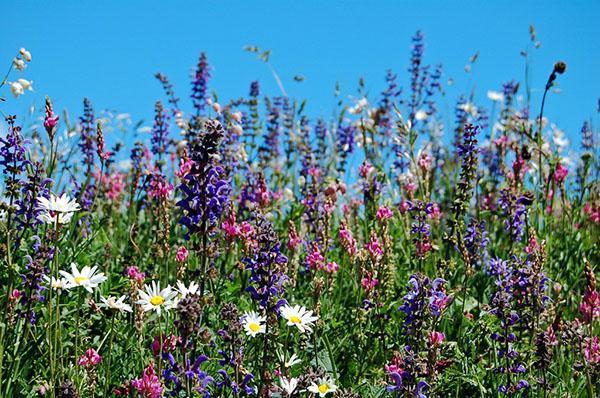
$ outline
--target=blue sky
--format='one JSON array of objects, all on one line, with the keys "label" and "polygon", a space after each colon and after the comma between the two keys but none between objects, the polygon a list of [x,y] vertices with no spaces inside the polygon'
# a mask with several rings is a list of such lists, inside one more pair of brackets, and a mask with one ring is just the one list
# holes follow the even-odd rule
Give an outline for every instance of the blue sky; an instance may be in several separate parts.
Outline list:
[{"label": "blue sky", "polygon": [[[250,43],[272,51],[272,64],[280,74],[289,95],[309,100],[307,109],[312,116],[330,116],[335,102],[333,96],[336,81],[340,82],[344,98],[354,94],[358,77],[364,77],[372,95],[381,92],[386,68],[398,72],[401,86],[407,87],[410,38],[418,28],[426,34],[426,62],[444,64],[446,81],[450,76],[456,82],[448,89],[445,112],[451,115],[453,101],[459,93],[475,91],[477,101],[489,104],[485,97],[487,89],[499,89],[502,82],[512,79],[524,80],[524,60],[518,53],[529,44],[528,26],[533,23],[542,46],[532,54],[531,69],[534,109],[537,114],[544,84],[555,60],[564,60],[568,66],[567,73],[559,78],[561,93],[549,97],[546,114],[576,141],[583,120],[592,117],[597,121],[596,109],[600,90],[600,1],[410,1],[152,1],[4,1],[2,23],[0,27],[0,61],[7,65],[22,45],[31,51],[34,59],[22,76],[34,81],[35,92],[0,106],[5,113],[22,113],[34,103],[42,107],[44,95],[49,94],[59,109],[67,107],[73,116],[80,114],[82,97],[89,97],[97,109],[109,108],[132,114],[134,120],[151,119],[154,101],[164,96],[153,74],[159,70],[169,76],[182,99],[189,95],[189,75],[201,50],[206,51],[214,70],[211,85],[224,100],[247,94],[249,82],[258,78],[267,94],[279,94],[268,68],[241,47]],[[463,71],[469,57],[479,50],[479,59],[469,75]],[[293,75],[303,75],[307,79],[301,84],[293,82]]]}]

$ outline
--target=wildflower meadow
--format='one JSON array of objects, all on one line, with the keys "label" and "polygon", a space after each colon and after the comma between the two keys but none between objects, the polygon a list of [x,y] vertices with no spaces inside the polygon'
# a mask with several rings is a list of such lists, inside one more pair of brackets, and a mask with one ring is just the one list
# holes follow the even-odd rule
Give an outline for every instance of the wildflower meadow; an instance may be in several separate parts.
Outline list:
[{"label": "wildflower meadow", "polygon": [[[17,47],[12,58],[2,60],[9,71],[0,83],[2,197],[0,223],[0,397],[343,397],[597,397],[600,393],[600,298],[597,283],[600,223],[596,99],[590,98],[589,118],[581,118],[580,142],[570,143],[543,108],[562,99],[553,92],[572,72],[563,60],[535,68],[546,82],[540,91],[531,91],[528,73],[488,90],[486,98],[475,98],[467,92],[448,108],[440,105],[448,85],[443,66],[427,61],[424,32],[417,31],[404,58],[405,69],[383,73],[384,91],[376,92],[361,78],[351,96],[338,95],[330,112],[316,115],[305,111],[305,99],[288,96],[266,50],[251,45],[245,49],[269,66],[280,90],[266,93],[260,81],[249,81],[242,98],[223,97],[212,79],[218,70],[204,51],[180,71],[195,64],[189,87],[176,87],[165,73],[146,77],[155,89],[154,118],[147,132],[89,98],[81,98],[80,109],[58,109],[54,105],[61,92],[45,98],[45,108],[30,116],[6,114],[4,105],[27,97],[35,88],[26,68],[36,62],[36,53]],[[530,32],[532,49],[537,41],[533,27]]]}]

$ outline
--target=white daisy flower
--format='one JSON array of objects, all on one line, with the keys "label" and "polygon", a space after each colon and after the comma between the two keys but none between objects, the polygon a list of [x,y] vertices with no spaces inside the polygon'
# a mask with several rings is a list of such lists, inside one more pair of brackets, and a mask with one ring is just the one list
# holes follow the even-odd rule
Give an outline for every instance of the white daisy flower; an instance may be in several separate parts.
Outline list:
[{"label": "white daisy flower", "polygon": [[280,380],[280,385],[284,392],[289,396],[293,394],[296,389],[298,385],[298,379],[292,377],[288,379],[281,377]]},{"label": "white daisy flower", "polygon": [[54,290],[58,290],[67,289],[67,284],[65,279],[63,278],[58,279],[54,277],[51,277],[45,276],[43,277],[46,283]]},{"label": "white daisy flower", "polygon": [[37,217],[42,221],[49,224],[53,224],[56,222],[63,224],[70,222],[74,212],[79,210],[80,206],[75,200],[71,200],[66,193],[59,197],[53,194],[51,194],[49,199],[42,197],[37,197],[38,206],[43,212]]},{"label": "white daisy flower", "polygon": [[503,93],[491,90],[490,89],[487,93],[487,97],[491,100],[496,102],[500,102],[504,100],[504,95]]},{"label": "white daisy flower", "polygon": [[266,317],[260,316],[255,312],[247,312],[242,316],[241,320],[243,324],[243,328],[245,329],[247,335],[253,337],[260,333],[266,333],[266,328],[265,324],[266,320]]},{"label": "white daisy flower", "polygon": [[324,379],[318,379],[317,383],[313,382],[308,388],[308,392],[309,391],[320,396],[318,397],[325,397],[329,393],[334,393],[337,391],[337,387],[330,378]]},{"label": "white daisy flower", "polygon": [[66,283],[66,289],[77,287],[83,287],[92,294],[94,288],[98,287],[99,284],[107,280],[107,277],[101,272],[96,274],[98,267],[96,266],[93,267],[85,266],[80,272],[77,268],[76,263],[71,263],[71,273],[64,271],[59,271],[62,276],[63,276]]},{"label": "white daisy flower", "polygon": [[296,305],[294,306],[286,305],[281,307],[280,314],[283,318],[287,320],[287,326],[295,326],[302,332],[311,332],[315,321],[318,320],[318,316],[313,316],[313,310],[308,310],[302,306]]},{"label": "white daisy flower", "polygon": [[188,295],[192,295],[197,294],[198,291],[200,287],[196,282],[192,281],[189,286],[190,287],[186,287],[184,283],[180,281],[177,281],[177,290],[180,294],[180,298],[184,298],[188,296]]},{"label": "white daisy flower", "polygon": [[144,311],[148,312],[154,310],[160,315],[162,309],[167,310],[173,308],[176,304],[175,299],[178,293],[169,286],[161,290],[160,288],[160,284],[153,280],[151,285],[145,285],[143,290],[138,290],[140,298],[136,303],[141,305]]},{"label": "white daisy flower", "polygon": [[112,295],[106,298],[100,295],[101,303],[98,303],[100,307],[118,311],[123,312],[132,312],[132,308],[129,304],[125,303],[126,296],[124,294],[118,298]]}]

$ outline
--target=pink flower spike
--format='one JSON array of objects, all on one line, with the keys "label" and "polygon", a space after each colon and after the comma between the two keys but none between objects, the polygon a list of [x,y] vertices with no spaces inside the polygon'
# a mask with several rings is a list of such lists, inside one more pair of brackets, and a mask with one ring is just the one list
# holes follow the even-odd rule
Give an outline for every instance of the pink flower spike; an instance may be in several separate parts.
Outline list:
[{"label": "pink flower spike", "polygon": [[429,344],[433,346],[437,346],[442,343],[445,339],[445,335],[443,333],[435,331],[431,331],[429,335]]},{"label": "pink flower spike", "polygon": [[188,257],[189,253],[186,247],[184,246],[180,246],[182,247],[179,247],[176,253],[176,261],[180,263],[182,263],[186,261]]},{"label": "pink flower spike", "polygon": [[240,227],[236,223],[236,216],[234,211],[232,210],[224,221],[221,226],[224,232],[227,239],[232,240],[236,238],[240,233]]},{"label": "pink flower spike", "polygon": [[335,262],[329,262],[328,264],[327,262],[325,269],[328,273],[332,274],[338,271],[339,269],[339,265]]},{"label": "pink flower spike", "polygon": [[145,273],[139,271],[138,267],[135,266],[131,266],[126,268],[126,273],[129,278],[138,282],[143,282],[145,278]]},{"label": "pink flower spike", "polygon": [[17,289],[13,289],[12,293],[9,296],[9,300],[13,301],[17,301],[22,295],[22,293]]},{"label": "pink flower spike", "polygon": [[365,161],[364,161],[362,165],[359,168],[359,173],[361,177],[365,179],[368,178],[368,177],[374,169],[374,168],[369,162]]},{"label": "pink flower spike", "polygon": [[384,254],[384,250],[381,244],[374,233],[372,233],[370,241],[365,245],[366,250],[367,250],[373,259],[374,261],[378,261]]},{"label": "pink flower spike", "polygon": [[392,211],[389,207],[385,206],[381,206],[378,210],[376,214],[377,219],[381,221],[385,221],[392,218],[393,217],[393,213]]},{"label": "pink flower spike", "polygon": [[322,270],[325,264],[325,259],[322,255],[317,245],[318,244],[313,244],[312,248],[306,259],[308,268],[311,269],[315,269]]},{"label": "pink flower spike", "polygon": [[89,348],[84,354],[80,356],[78,360],[78,364],[83,367],[88,368],[93,367],[99,364],[102,358],[94,348]]},{"label": "pink flower spike", "polygon": [[145,369],[141,378],[132,380],[131,383],[132,387],[138,391],[142,397],[147,398],[161,398],[163,390],[161,381],[156,374],[152,362],[150,365]]},{"label": "pink flower spike", "polygon": [[567,168],[560,163],[558,163],[556,167],[556,168],[554,176],[555,181],[559,184],[562,184],[566,178],[569,172]]},{"label": "pink flower spike", "polygon": [[185,178],[190,172],[194,163],[194,161],[190,159],[181,159],[180,161],[180,165],[179,170],[175,172],[176,176],[181,179]]}]

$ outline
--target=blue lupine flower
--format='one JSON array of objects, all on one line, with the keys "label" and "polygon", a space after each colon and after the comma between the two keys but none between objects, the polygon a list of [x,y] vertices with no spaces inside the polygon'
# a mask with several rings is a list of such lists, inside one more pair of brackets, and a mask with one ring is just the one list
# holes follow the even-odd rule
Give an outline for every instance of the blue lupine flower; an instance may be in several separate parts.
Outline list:
[{"label": "blue lupine flower", "polygon": [[151,149],[153,154],[158,157],[157,162],[158,167],[161,168],[164,160],[162,158],[167,151],[168,141],[168,132],[169,130],[168,117],[161,102],[157,101],[155,105],[155,114],[154,125],[152,131],[151,142],[152,144]]},{"label": "blue lupine flower", "polygon": [[194,108],[196,109],[196,115],[200,116],[204,115],[204,111],[207,105],[208,95],[208,81],[210,77],[210,67],[208,63],[206,54],[203,51],[200,55],[197,67],[192,78],[192,92],[191,96]]},{"label": "blue lupine flower", "polygon": [[428,277],[418,274],[414,274],[410,276],[408,283],[409,284],[407,293],[403,298],[403,303],[398,309],[405,313],[406,317],[404,323],[410,333],[414,328],[418,328],[427,315],[426,308],[429,308],[429,313],[434,317],[439,317],[447,304],[448,298],[445,292],[444,285],[445,281],[440,278],[435,278],[432,283]]},{"label": "blue lupine flower", "polygon": [[477,222],[472,219],[467,227],[464,238],[465,246],[469,255],[471,263],[479,265],[487,263],[487,255],[488,257],[487,247],[489,240],[488,233],[485,227],[485,221]]},{"label": "blue lupine flower", "polygon": [[284,271],[284,267],[287,263],[287,257],[282,254],[280,250],[280,243],[274,230],[271,224],[263,218],[259,218],[256,225],[256,236],[257,246],[249,256],[243,258],[242,261],[251,274],[250,278],[251,284],[246,290],[249,292],[253,300],[257,301],[260,306],[269,310],[273,310],[283,302],[279,299],[284,290],[284,283],[287,279]]},{"label": "blue lupine flower", "polygon": [[84,164],[86,165],[88,174],[90,172],[94,161],[94,155],[96,152],[95,143],[96,139],[94,134],[95,130],[95,122],[94,111],[90,101],[88,98],[84,98],[83,102],[84,108],[84,114],[79,118],[80,132],[79,146],[84,158]]},{"label": "blue lupine flower", "polygon": [[378,121],[378,126],[385,137],[389,137],[392,135],[393,127],[392,118],[391,116],[394,111],[394,106],[397,98],[401,94],[402,90],[398,88],[397,81],[397,75],[390,70],[387,70],[385,79],[387,87],[381,94],[381,99],[379,102],[379,108],[381,109],[382,113]]},{"label": "blue lupine flower", "polygon": [[224,169],[215,163],[215,156],[218,152],[218,146],[224,134],[224,130],[218,121],[208,120],[205,125],[206,131],[198,137],[195,141],[190,143],[191,152],[190,157],[194,162],[192,169],[183,180],[179,187],[183,194],[183,198],[176,204],[183,209],[184,214],[179,222],[187,228],[185,238],[189,239],[192,234],[199,233],[208,233],[213,228],[225,209],[228,202],[231,189],[228,181],[224,179],[225,175]]},{"label": "blue lupine flower", "polygon": [[21,182],[21,197],[15,201],[15,220],[17,224],[17,228],[21,232],[16,236],[15,245],[19,245],[22,238],[29,231],[35,231],[35,228],[42,223],[37,217],[44,211],[38,207],[37,197],[42,197],[49,198],[49,190],[52,180],[44,177],[45,172],[42,164],[38,162],[32,164],[32,172],[28,173],[28,179]]},{"label": "blue lupine flower", "polygon": [[20,176],[25,170],[26,166],[30,163],[26,158],[26,146],[29,142],[21,137],[21,127],[13,125],[17,117],[10,116],[5,119],[9,125],[8,135],[4,138],[0,137],[0,164],[3,170],[5,187],[6,191],[5,196],[13,199],[13,201],[18,198],[20,189]]}]

